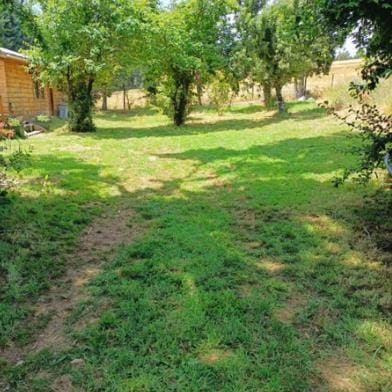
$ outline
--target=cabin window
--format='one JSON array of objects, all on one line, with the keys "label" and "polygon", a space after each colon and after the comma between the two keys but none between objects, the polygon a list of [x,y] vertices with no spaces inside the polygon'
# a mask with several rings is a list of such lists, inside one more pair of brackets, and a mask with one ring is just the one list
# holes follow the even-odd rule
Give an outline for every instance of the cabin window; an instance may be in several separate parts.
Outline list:
[{"label": "cabin window", "polygon": [[37,99],[44,99],[45,97],[45,92],[43,87],[41,87],[40,83],[38,81],[34,81],[33,83],[34,91],[34,97]]}]

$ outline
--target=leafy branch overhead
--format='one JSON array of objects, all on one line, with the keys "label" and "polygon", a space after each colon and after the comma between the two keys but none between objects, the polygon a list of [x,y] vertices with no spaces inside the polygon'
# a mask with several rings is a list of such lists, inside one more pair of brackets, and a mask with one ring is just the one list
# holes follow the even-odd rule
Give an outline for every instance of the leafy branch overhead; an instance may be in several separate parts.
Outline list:
[{"label": "leafy branch overhead", "polygon": [[359,166],[345,171],[343,177],[336,179],[336,186],[354,174],[357,181],[363,183],[368,182],[371,177],[376,170],[381,168],[385,168],[386,160],[385,162],[386,155],[392,151],[392,116],[383,114],[379,110],[376,106],[364,103],[357,109],[351,107],[348,113],[344,115],[337,112],[333,112],[337,118],[343,121],[353,130],[359,133],[362,139],[361,147],[355,149],[354,152],[360,157]]}]

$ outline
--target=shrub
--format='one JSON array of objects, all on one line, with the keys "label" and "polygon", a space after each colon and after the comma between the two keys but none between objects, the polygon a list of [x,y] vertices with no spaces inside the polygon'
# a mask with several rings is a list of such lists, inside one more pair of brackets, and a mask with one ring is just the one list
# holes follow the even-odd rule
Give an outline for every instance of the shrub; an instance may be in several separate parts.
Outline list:
[{"label": "shrub", "polygon": [[376,105],[371,105],[362,101],[359,96],[360,107],[357,109],[350,107],[348,114],[344,115],[338,114],[335,110],[334,115],[338,118],[346,123],[352,129],[359,132],[362,139],[362,146],[354,150],[360,154],[360,161],[358,167],[345,170],[343,177],[336,179],[335,185],[338,185],[353,175],[355,180],[362,183],[368,182],[374,172],[381,168],[385,168],[385,158],[387,154],[392,154],[392,117],[384,114],[380,112]]},{"label": "shrub", "polygon": [[40,115],[36,116],[36,121],[40,123],[50,123],[51,120],[49,116],[45,115]]},{"label": "shrub", "polygon": [[390,218],[390,213],[392,210],[392,192],[385,189],[378,189],[376,192],[371,194],[364,199],[364,204],[359,207],[355,210],[357,216],[356,225],[360,232],[366,232],[372,238],[378,249],[383,250],[382,260],[387,264],[392,264],[392,221]]},{"label": "shrub", "polygon": [[16,136],[23,139],[27,137],[22,124],[18,119],[10,117],[8,120],[8,125],[9,123],[10,128],[14,130],[16,134]]},{"label": "shrub", "polygon": [[163,114],[169,117],[173,117],[173,106],[169,97],[164,94],[158,92],[158,93],[153,96],[153,98],[150,103],[159,108]]},{"label": "shrub", "polygon": [[219,114],[222,114],[224,105],[230,101],[231,86],[226,80],[225,75],[219,71],[215,76],[213,80],[210,85],[209,97],[211,102],[217,109]]},{"label": "shrub", "polygon": [[[13,144],[10,142],[7,143],[3,142],[0,145],[0,197],[4,197],[8,189],[15,185],[15,182],[13,178],[9,176],[7,172],[12,171],[19,172],[23,169],[29,164],[31,152],[23,150],[20,144],[17,149],[13,151],[12,148]],[[3,154],[6,149],[11,151],[7,154]]]}]

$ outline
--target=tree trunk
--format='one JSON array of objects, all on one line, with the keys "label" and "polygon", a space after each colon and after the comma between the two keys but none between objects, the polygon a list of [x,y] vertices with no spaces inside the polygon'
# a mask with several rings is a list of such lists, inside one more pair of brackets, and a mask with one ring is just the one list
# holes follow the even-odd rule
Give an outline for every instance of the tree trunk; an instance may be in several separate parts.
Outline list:
[{"label": "tree trunk", "polygon": [[196,72],[195,78],[196,82],[196,90],[199,107],[203,105],[202,99],[203,93],[203,85],[202,81],[201,74],[200,72]]},{"label": "tree trunk", "polygon": [[188,105],[188,99],[190,86],[190,82],[185,79],[177,83],[176,92],[172,98],[173,110],[173,119],[176,126],[180,126],[184,124],[186,117]]},{"label": "tree trunk", "polygon": [[125,113],[126,109],[126,89],[124,85],[123,90],[123,110]]},{"label": "tree trunk", "polygon": [[305,96],[306,96],[306,77],[305,75],[295,79],[294,83],[295,87],[295,93],[296,99],[299,99]]},{"label": "tree trunk", "polygon": [[278,85],[279,86],[275,86],[276,96],[277,100],[278,110],[280,113],[285,112],[285,105],[282,93],[282,87]]},{"label": "tree trunk", "polygon": [[200,81],[199,83],[198,81],[197,86],[197,92],[198,102],[199,106],[202,106],[203,104],[202,100],[203,92],[203,87]]},{"label": "tree trunk", "polygon": [[267,109],[268,108],[272,106],[272,90],[271,85],[267,84],[263,84],[262,86],[263,90],[263,93],[264,105]]},{"label": "tree trunk", "polygon": [[107,111],[108,109],[108,102],[107,98],[108,98],[106,91],[104,91],[102,97],[102,105],[101,110],[103,111]]},{"label": "tree trunk", "polygon": [[132,104],[128,94],[127,92],[126,96],[127,104],[127,108],[129,112],[131,109]]},{"label": "tree trunk", "polygon": [[307,85],[308,79],[308,75],[305,75],[304,78],[304,93],[305,97],[307,93]]},{"label": "tree trunk", "polygon": [[88,81],[82,81],[75,83],[68,83],[69,112],[69,122],[68,120],[69,129],[74,132],[92,132],[96,130],[92,117],[92,112],[94,103],[93,101],[92,90],[94,81],[91,77]]}]

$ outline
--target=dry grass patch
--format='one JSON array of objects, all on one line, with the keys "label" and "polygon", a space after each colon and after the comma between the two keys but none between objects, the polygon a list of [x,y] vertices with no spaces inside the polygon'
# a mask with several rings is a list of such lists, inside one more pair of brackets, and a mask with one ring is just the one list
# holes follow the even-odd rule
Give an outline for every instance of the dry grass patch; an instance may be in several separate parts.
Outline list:
[{"label": "dry grass patch", "polygon": [[325,389],[320,388],[316,389],[320,391],[337,392],[366,392],[359,382],[357,377],[363,371],[357,367],[342,354],[341,355],[327,358],[319,361],[316,363],[316,367],[324,382],[326,387]]},{"label": "dry grass patch", "polygon": [[213,349],[213,350],[200,354],[199,357],[200,361],[204,363],[209,365],[213,365],[229,358],[233,355],[231,351],[219,349]]},{"label": "dry grass patch", "polygon": [[278,309],[275,313],[276,318],[283,323],[291,323],[294,319],[297,314],[301,311],[307,302],[308,298],[303,295],[299,293],[293,292],[288,300],[282,308]]},{"label": "dry grass patch", "polygon": [[263,269],[272,274],[278,274],[283,271],[286,267],[286,265],[273,259],[263,258],[256,264],[257,268]]}]

